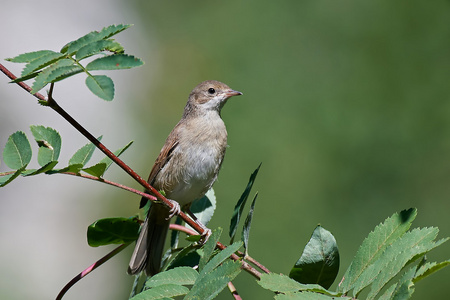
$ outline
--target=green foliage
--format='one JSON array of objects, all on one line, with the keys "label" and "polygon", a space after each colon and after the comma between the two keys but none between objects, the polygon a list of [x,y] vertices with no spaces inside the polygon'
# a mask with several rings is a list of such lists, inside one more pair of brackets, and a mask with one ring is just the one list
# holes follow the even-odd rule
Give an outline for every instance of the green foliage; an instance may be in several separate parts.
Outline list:
[{"label": "green foliage", "polygon": [[32,152],[30,144],[24,132],[18,131],[10,136],[4,148],[3,153],[3,158],[6,165],[10,168],[16,170],[26,167],[31,160]]},{"label": "green foliage", "polygon": [[[69,165],[81,164],[83,166],[89,161],[93,154],[96,148],[94,144],[90,143],[89,143],[84,146],[78,150],[76,152],[71,158],[69,161]],[[102,137],[103,136],[101,136],[96,139],[101,142]]]},{"label": "green foliage", "polygon": [[[39,148],[37,159],[38,164],[42,167],[38,169],[26,169],[31,160],[32,154],[32,150],[29,141],[24,132],[18,131],[10,136],[3,150],[3,159],[8,167],[17,171],[11,172],[0,173],[0,187],[5,186],[20,175],[25,176],[30,176],[37,175],[42,173],[47,174],[70,173],[80,174],[81,171],[96,177],[102,177],[106,171],[112,164],[112,160],[106,156],[99,162],[87,168],[82,168],[87,164],[96,148],[94,144],[89,143],[76,151],[69,161],[69,165],[61,169],[55,169],[60,154],[62,141],[61,137],[57,131],[52,128],[39,125],[38,126],[32,125],[30,129]],[[123,152],[129,148],[133,142],[132,141],[114,152],[115,156],[120,156]]]},{"label": "green foliage", "polygon": [[101,98],[108,101],[112,100],[114,96],[114,85],[112,79],[107,76],[103,75],[94,75],[86,78],[86,84],[89,89],[96,95]]},{"label": "green foliage", "polygon": [[300,258],[290,272],[289,277],[290,277],[299,282],[307,284],[318,284],[326,289],[330,287],[334,281],[339,271],[339,253],[336,241],[333,235],[328,231],[319,225],[313,232],[310,240],[304,249]]},{"label": "green foliage", "polygon": [[264,288],[279,293],[290,294],[298,292],[311,292],[324,295],[331,296],[341,296],[342,294],[329,291],[325,289],[321,286],[316,284],[302,284],[285,275],[281,274],[269,273],[271,274],[261,274],[261,280],[257,283]]},{"label": "green foliage", "polygon": [[0,177],[0,187],[2,187],[8,184],[20,175],[25,170],[26,166],[23,167],[19,169],[14,172],[10,173],[6,173]]},{"label": "green foliage", "polygon": [[[94,31],[89,33],[82,37],[67,44],[58,52],[47,50],[42,50],[21,54],[13,58],[5,59],[11,62],[20,63],[26,63],[20,77],[12,82],[19,82],[35,78],[32,88],[31,94],[36,93],[50,83],[54,83],[72,76],[83,72],[87,75],[86,82],[87,87],[96,95],[104,100],[111,101],[114,97],[114,83],[110,77],[103,75],[94,75],[89,71],[100,70],[114,70],[127,69],[137,67],[143,64],[142,60],[131,55],[124,54],[124,48],[117,41],[109,38],[132,26],[131,25],[120,25],[108,26],[99,31]],[[90,62],[84,67],[80,61],[95,55],[100,55],[100,57]]]},{"label": "green foliage", "polygon": [[233,242],[242,213],[249,195],[254,183],[256,177],[260,168],[261,164],[260,164],[256,170],[252,173],[249,179],[249,181],[245,189],[237,203],[234,209],[234,210],[230,224],[229,237],[230,235],[231,241],[232,242]]},{"label": "green foliage", "polygon": [[41,167],[43,167],[50,163],[58,160],[61,148],[61,138],[58,132],[50,127],[38,126],[30,126],[30,129],[39,147],[38,158],[38,162]]},{"label": "green foliage", "polygon": [[200,259],[198,266],[199,266],[199,270],[203,270],[206,264],[209,260],[214,252],[214,251],[216,247],[216,243],[218,242],[223,230],[222,228],[216,228],[211,234],[211,235],[203,247],[203,254]]},{"label": "green foliage", "polygon": [[241,239],[242,239],[245,251],[245,255],[248,255],[248,247],[250,232],[251,225],[253,217],[254,208],[255,206],[258,193],[256,193],[250,207],[250,209],[247,215],[246,219],[244,223]]},{"label": "green foliage", "polygon": [[[130,141],[123,147],[113,152],[114,155],[118,156],[118,157],[128,149],[133,143],[133,141]],[[105,156],[99,163],[104,163],[106,166],[105,172],[111,166],[113,162],[109,157]]]},{"label": "green foliage", "polygon": [[[190,209],[192,213],[194,213],[197,218],[203,225],[207,226],[213,215],[215,211],[216,207],[216,196],[212,187],[203,197],[194,201],[191,205]],[[186,226],[190,228],[190,226],[186,224]]]},{"label": "green foliage", "polygon": [[363,242],[358,251],[350,266],[347,270],[344,276],[344,281],[339,286],[339,291],[346,292],[354,287],[355,283],[366,269],[375,262],[388,246],[396,239],[403,235],[410,227],[417,214],[416,209],[408,209],[410,210],[403,211],[399,214],[395,214],[376,227]]},{"label": "green foliage", "polygon": [[[332,235],[319,226],[315,230],[301,257],[292,270],[289,279],[286,275],[268,274],[263,274],[259,283],[262,287],[281,294],[276,296],[275,299],[329,299],[336,297],[347,299],[360,299],[360,293],[363,289],[371,287],[366,299],[410,299],[415,289],[415,283],[450,264],[449,260],[439,263],[426,263],[424,257],[426,253],[446,242],[448,238],[435,241],[438,233],[438,228],[418,228],[408,231],[417,213],[416,209],[409,209],[395,214],[376,227],[363,242],[335,292],[327,290],[331,284],[337,274],[337,268],[331,264],[328,268],[324,262],[328,260],[334,261],[338,256],[336,243]],[[420,263],[406,271],[405,266],[409,265],[422,258]],[[317,261],[322,261],[322,268],[316,268]],[[345,297],[352,290],[353,297],[349,298]],[[325,283],[321,282],[319,278],[324,278]],[[304,284],[312,282],[320,284]],[[316,298],[312,297],[316,293]],[[391,282],[391,286],[387,286]]]},{"label": "green foliage", "polygon": [[193,285],[198,277],[198,272],[193,269],[189,267],[179,267],[160,273],[159,273],[147,280],[145,284],[146,288],[152,288],[157,286],[169,284],[186,285]]},{"label": "green foliage", "polygon": [[90,247],[95,247],[112,244],[117,244],[130,243],[134,241],[138,238],[140,225],[136,220],[136,216],[131,218],[111,218],[101,219],[96,221],[88,227],[87,234],[87,240]]},{"label": "green foliage", "polygon": [[[216,253],[213,255],[216,242],[218,241],[222,232],[221,228],[215,230],[208,241],[202,248],[204,251],[199,266],[199,272],[190,267],[182,266],[171,268],[152,277],[147,279],[142,292],[132,297],[131,300],[140,299],[161,299],[176,296],[186,295],[184,299],[212,299],[222,291],[230,281],[234,279],[241,271],[241,263],[238,261],[233,261],[229,259],[230,255],[235,252],[242,246],[242,242],[237,242],[231,245],[224,250]],[[190,250],[185,252],[185,256],[191,253],[192,247],[191,246],[184,248]]]}]

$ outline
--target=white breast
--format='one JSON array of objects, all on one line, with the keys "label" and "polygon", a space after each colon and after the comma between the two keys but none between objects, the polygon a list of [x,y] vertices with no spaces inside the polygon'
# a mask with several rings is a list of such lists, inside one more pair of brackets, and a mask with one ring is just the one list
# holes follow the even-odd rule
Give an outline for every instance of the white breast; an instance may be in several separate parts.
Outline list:
[{"label": "white breast", "polygon": [[[203,122],[200,124],[194,122],[187,124],[186,129],[180,132],[180,142],[172,154],[173,156],[167,164],[161,171],[159,175],[164,177],[171,182],[176,182],[166,189],[166,195],[168,198],[179,202],[181,206],[185,205],[203,196],[213,184],[217,177],[224,156],[227,143],[227,134],[225,126],[219,115],[211,113],[210,118],[202,118]],[[178,170],[169,175],[168,170]]]}]

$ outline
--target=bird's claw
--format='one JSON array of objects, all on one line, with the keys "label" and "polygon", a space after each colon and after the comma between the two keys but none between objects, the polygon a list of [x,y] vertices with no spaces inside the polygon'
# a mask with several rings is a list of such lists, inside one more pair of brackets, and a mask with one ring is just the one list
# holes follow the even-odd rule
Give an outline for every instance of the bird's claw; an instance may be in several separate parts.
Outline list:
[{"label": "bird's claw", "polygon": [[203,233],[201,235],[201,239],[200,237],[199,244],[201,245],[205,244],[209,238],[211,236],[212,232],[210,229],[205,227]]},{"label": "bird's claw", "polygon": [[179,203],[176,201],[168,199],[169,202],[172,203],[173,207],[169,210],[169,216],[165,219],[168,220],[169,220],[176,215],[177,215],[181,212],[181,208]]}]

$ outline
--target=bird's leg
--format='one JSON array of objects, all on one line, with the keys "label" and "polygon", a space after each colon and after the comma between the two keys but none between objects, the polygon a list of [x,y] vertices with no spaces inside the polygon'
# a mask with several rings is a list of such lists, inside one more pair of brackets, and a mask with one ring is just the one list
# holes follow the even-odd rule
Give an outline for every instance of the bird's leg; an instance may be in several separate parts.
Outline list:
[{"label": "bird's leg", "polygon": [[191,218],[203,229],[203,234],[202,232],[201,237],[199,243],[202,244],[206,243],[206,242],[209,238],[211,234],[212,233],[210,229],[208,228],[202,223],[198,220],[196,216],[192,213],[190,209],[190,205],[184,209]]},{"label": "bird's leg", "polygon": [[169,220],[176,215],[177,215],[181,212],[181,208],[179,203],[176,201],[170,199],[166,199],[171,203],[172,203],[173,207],[169,209],[169,217],[168,215],[167,220]]}]

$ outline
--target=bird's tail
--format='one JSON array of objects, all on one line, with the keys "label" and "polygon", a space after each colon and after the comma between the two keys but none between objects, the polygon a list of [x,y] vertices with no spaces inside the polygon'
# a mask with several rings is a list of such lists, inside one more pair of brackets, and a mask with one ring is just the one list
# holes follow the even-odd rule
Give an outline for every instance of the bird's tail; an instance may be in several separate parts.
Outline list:
[{"label": "bird's tail", "polygon": [[128,274],[135,275],[139,273],[145,269],[147,275],[152,276],[156,274],[160,271],[163,252],[166,238],[170,222],[168,219],[169,213],[168,209],[161,205],[152,203],[147,216],[141,228],[140,234],[130,261],[128,269]]}]

